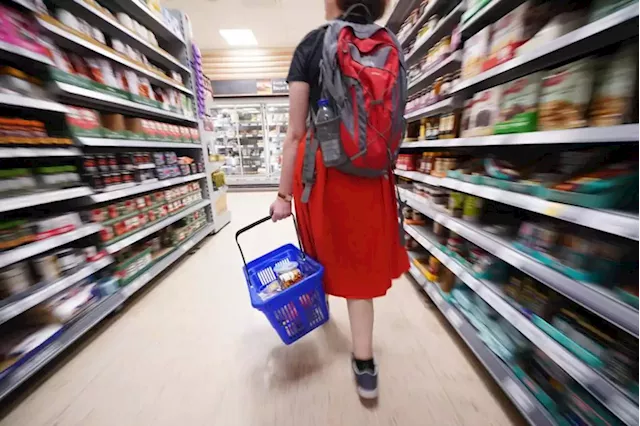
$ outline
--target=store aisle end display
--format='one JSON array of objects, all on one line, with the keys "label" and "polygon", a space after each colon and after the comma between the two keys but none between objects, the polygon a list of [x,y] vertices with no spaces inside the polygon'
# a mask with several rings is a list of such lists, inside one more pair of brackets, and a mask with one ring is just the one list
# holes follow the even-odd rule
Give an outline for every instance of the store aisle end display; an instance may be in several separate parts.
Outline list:
[{"label": "store aisle end display", "polygon": [[638,79],[638,3],[634,1],[571,2],[486,0],[460,3],[425,0],[406,12],[405,24],[398,31],[409,69],[409,98],[406,110],[407,132],[395,169],[412,263],[411,273],[525,417],[532,425],[607,424],[638,424]]},{"label": "store aisle end display", "polygon": [[0,400],[11,393],[122,304],[206,238],[231,220],[224,197],[224,175],[214,183],[206,168],[207,155],[193,100],[197,87],[188,61],[192,45],[190,31],[182,31],[189,19],[179,11],[162,9],[157,2],[120,1],[116,3],[79,0],[25,0],[22,8],[9,2],[0,6],[2,20],[0,78],[0,244],[0,380]]}]

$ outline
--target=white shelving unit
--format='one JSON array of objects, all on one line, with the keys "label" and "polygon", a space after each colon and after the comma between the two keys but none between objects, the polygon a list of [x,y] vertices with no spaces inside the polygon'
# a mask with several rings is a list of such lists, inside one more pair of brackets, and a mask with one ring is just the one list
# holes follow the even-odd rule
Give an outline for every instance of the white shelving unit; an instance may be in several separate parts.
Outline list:
[{"label": "white shelving unit", "polygon": [[[586,389],[604,405],[628,425],[638,424],[638,412],[636,404],[623,391],[594,369],[590,367],[537,327],[521,313],[506,301],[495,285],[475,278],[470,271],[452,258],[442,252],[433,241],[426,236],[425,232],[414,226],[408,225],[404,229],[424,247],[446,266],[467,285],[538,348],[543,351],[559,366]],[[637,335],[637,310],[636,312],[636,337]]]},{"label": "white shelving unit", "polygon": [[[232,219],[229,211],[219,215],[214,214],[214,203],[226,192],[226,188],[213,192],[209,172],[203,172],[144,184],[124,184],[118,189],[106,192],[98,192],[86,187],[56,190],[0,199],[0,212],[20,218],[31,217],[31,207],[46,215],[61,212],[93,209],[98,206],[150,192],[169,188],[189,182],[199,182],[202,192],[202,199],[134,233],[112,243],[102,245],[102,256],[99,260],[81,265],[77,270],[52,282],[39,282],[25,291],[0,300],[0,341],[3,331],[14,324],[12,319],[87,279],[98,274],[112,275],[115,255],[123,249],[148,238],[199,210],[206,211],[207,224],[159,258],[114,294],[102,298],[46,342],[5,371],[0,375],[0,401],[117,309],[143,287],[149,284],[182,257],[189,253],[208,236],[221,230]],[[155,33],[159,46],[153,45],[89,2],[81,0],[51,0],[52,4],[67,10],[90,23],[108,36],[117,38],[141,51],[154,64],[164,69],[179,72],[184,82],[184,86],[133,61],[114,53],[110,48],[85,41],[75,33],[40,16],[36,18],[46,34],[62,47],[79,54],[103,57],[149,78],[153,85],[177,89],[192,102],[195,90],[190,63],[191,39],[172,31],[161,17],[137,0],[118,0],[114,2],[101,2],[115,12],[125,12]],[[119,97],[117,93],[109,94],[66,83],[52,82],[45,89],[55,100],[0,94],[0,107],[11,110],[25,111],[28,116],[41,116],[63,129],[68,104],[192,127],[199,126],[197,118]],[[73,146],[57,147],[0,147],[0,159],[22,158],[35,161],[48,158],[76,162],[78,157],[90,153],[176,150],[179,155],[186,155],[206,164],[208,155],[204,141],[191,142],[136,140],[76,137]],[[77,229],[0,252],[0,269],[56,249],[77,245],[83,239],[101,248],[97,235],[106,229],[98,223],[86,223]],[[42,71],[54,65],[49,59],[0,42],[0,57],[23,65],[26,70]],[[181,24],[186,21],[179,11],[169,11]]]},{"label": "white shelving unit", "polygon": [[639,133],[640,129],[638,124],[626,124],[617,126],[589,128],[583,128],[560,130],[485,136],[461,138],[428,140],[402,143],[402,148],[433,148],[468,147],[522,145],[595,144],[602,144],[637,143],[639,139]]},{"label": "white shelving unit", "polygon": [[16,196],[2,199],[0,203],[0,212],[5,212],[30,207],[42,205],[60,201],[89,196],[93,194],[93,191],[87,187],[78,187],[76,188],[64,189],[45,192],[39,192],[22,196]]},{"label": "white shelving unit", "polygon": [[[607,15],[471,78],[462,81],[452,88],[448,97],[437,103],[405,113],[405,120],[411,122],[460,109],[464,101],[480,91],[541,70],[549,69],[638,37],[638,2],[632,2]],[[605,376],[603,371],[593,368],[537,326],[502,293],[498,285],[476,277],[472,270],[446,253],[427,228],[405,224],[405,231],[503,318],[517,329],[537,348],[545,354],[624,424],[638,425],[638,399]],[[552,289],[603,319],[636,340],[639,334],[639,316],[637,308],[624,302],[615,292],[607,287],[574,280],[517,249],[510,240],[490,233],[480,225],[452,217],[444,209],[401,185],[399,191],[401,204],[411,207],[463,238]],[[464,193],[623,238],[630,245],[638,244],[639,214],[610,210],[586,208],[547,200],[530,195],[450,178],[441,178],[413,171],[394,170],[395,175],[407,180]],[[639,127],[636,123],[608,127],[586,128],[474,137],[403,142],[401,148],[406,152],[459,150],[463,153],[495,153],[502,149],[512,152],[519,147],[537,146],[550,152],[582,146],[639,144]],[[431,283],[416,266],[412,266],[410,273],[481,362],[531,425],[549,425],[558,423],[513,372],[508,362],[504,362],[483,343],[475,329],[459,310],[442,296],[438,284]],[[461,1],[450,14],[441,18],[434,30],[421,38],[405,56],[407,65],[417,64],[432,46],[459,24],[463,41],[519,6],[524,0],[490,0],[469,18],[462,22],[467,11]],[[409,83],[409,94],[416,94],[441,76],[461,68],[461,51],[457,51]],[[407,47],[440,2],[434,0],[401,42]],[[407,16],[416,5],[409,0],[395,7]]]}]

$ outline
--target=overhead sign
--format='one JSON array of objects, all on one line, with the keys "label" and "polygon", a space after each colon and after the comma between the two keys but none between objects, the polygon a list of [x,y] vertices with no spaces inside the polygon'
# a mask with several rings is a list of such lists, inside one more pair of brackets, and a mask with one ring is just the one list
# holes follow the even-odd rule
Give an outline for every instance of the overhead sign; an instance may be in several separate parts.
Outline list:
[{"label": "overhead sign", "polygon": [[288,95],[289,91],[288,83],[283,77],[278,79],[243,80],[227,80],[211,81],[214,97],[255,96]]}]

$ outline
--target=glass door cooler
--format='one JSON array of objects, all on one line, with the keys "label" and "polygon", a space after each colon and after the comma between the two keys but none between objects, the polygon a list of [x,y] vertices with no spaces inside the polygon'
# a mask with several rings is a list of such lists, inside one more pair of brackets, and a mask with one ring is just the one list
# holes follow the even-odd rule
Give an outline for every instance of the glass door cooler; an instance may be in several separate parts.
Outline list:
[{"label": "glass door cooler", "polygon": [[281,163],[282,146],[287,129],[288,115],[288,103],[280,99],[276,102],[269,100],[248,103],[246,99],[235,99],[215,102],[211,109],[211,114],[215,119],[215,139],[214,146],[210,148],[211,153],[217,158],[225,159],[222,168],[226,175],[226,182],[229,187],[242,187],[246,188],[270,186],[276,187],[279,182]]}]

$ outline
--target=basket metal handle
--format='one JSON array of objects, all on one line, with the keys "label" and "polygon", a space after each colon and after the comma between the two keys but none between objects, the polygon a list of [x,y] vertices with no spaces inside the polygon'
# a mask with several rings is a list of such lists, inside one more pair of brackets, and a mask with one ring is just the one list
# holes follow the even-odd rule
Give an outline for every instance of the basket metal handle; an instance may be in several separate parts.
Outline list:
[{"label": "basket metal handle", "polygon": [[[271,220],[271,214],[254,222],[242,228],[236,232],[235,238],[246,270],[248,270],[246,260],[238,239],[240,235],[249,230],[267,221]],[[295,215],[291,215],[294,225],[299,246],[301,251],[301,255],[303,260],[305,259],[305,255],[302,249],[301,237],[298,229],[297,222],[294,216]]]}]

